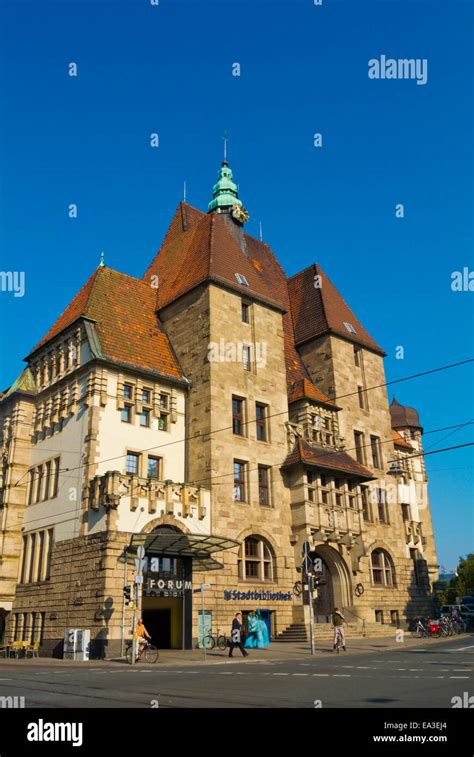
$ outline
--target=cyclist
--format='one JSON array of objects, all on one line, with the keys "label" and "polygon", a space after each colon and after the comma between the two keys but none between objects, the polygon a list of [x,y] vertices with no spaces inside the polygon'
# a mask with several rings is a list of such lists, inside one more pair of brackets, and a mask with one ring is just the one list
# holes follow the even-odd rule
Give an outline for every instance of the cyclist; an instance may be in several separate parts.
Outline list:
[{"label": "cyclist", "polygon": [[143,623],[143,619],[139,618],[136,628],[136,636],[138,640],[138,656],[141,656],[143,649],[146,645],[146,640],[151,640],[151,637]]},{"label": "cyclist", "polygon": [[334,628],[333,651],[336,651],[338,642],[339,641],[342,647],[343,651],[346,651],[345,640],[345,636],[343,624],[345,622],[345,618],[339,608],[335,606],[332,616],[332,623]]}]

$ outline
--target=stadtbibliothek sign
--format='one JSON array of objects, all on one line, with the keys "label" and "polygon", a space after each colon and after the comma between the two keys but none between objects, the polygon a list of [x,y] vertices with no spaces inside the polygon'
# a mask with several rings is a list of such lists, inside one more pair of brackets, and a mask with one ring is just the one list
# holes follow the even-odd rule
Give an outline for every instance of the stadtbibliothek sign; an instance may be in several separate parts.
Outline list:
[{"label": "stadtbibliothek sign", "polygon": [[253,590],[244,592],[237,590],[224,590],[224,600],[255,600],[259,601],[266,600],[276,600],[287,601],[291,600],[292,595],[291,592],[280,592],[282,591],[273,592],[262,590]]}]

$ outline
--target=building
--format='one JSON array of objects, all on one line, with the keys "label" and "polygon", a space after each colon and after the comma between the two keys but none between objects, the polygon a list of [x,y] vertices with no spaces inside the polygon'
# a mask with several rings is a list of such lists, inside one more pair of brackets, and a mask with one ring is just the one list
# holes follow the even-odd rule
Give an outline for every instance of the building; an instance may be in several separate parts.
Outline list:
[{"label": "building", "polygon": [[[65,628],[90,628],[95,654],[118,655],[130,629],[132,612],[123,589],[133,583],[137,547],[143,545],[147,558],[141,613],[158,646],[192,647],[206,629],[227,631],[234,612],[261,608],[274,637],[292,625],[309,625],[307,594],[299,592],[303,544],[308,541],[322,580],[315,603],[315,621],[324,625],[334,604],[344,608],[354,623],[403,626],[414,615],[429,612],[437,565],[422,449],[422,431],[416,410],[387,400],[382,348],[374,341],[317,264],[288,279],[269,246],[245,233],[246,214],[228,163],[224,159],[207,213],[180,202],[160,249],[140,281],[100,264],[57,321],[26,358],[27,368],[0,398],[2,464],[0,487],[0,615],[5,640],[41,640],[42,654],[61,654]],[[192,592],[203,583],[210,584],[203,597]]]}]

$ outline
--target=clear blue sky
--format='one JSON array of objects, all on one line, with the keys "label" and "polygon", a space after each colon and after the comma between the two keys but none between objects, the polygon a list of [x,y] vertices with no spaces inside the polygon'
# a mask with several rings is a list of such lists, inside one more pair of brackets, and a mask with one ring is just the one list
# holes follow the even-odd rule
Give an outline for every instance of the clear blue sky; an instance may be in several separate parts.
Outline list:
[{"label": "clear blue sky", "polygon": [[[22,299],[0,291],[0,387],[5,388],[16,378],[28,353],[94,269],[104,249],[107,265],[140,277],[161,242],[187,180],[189,202],[205,210],[221,159],[223,130],[229,133],[229,159],[250,217],[248,232],[257,236],[261,219],[264,235],[290,275],[316,260],[327,272],[374,338],[385,347],[388,381],[473,356],[472,292],[451,292],[451,272],[473,266],[473,2],[327,1],[317,8],[311,0],[229,2],[162,0],[157,8],[147,0],[33,2],[0,0],[0,269],[26,271],[26,294]],[[440,563],[454,568],[460,555],[473,548],[472,447],[427,457],[432,505]],[[426,431],[474,419],[472,364],[401,384],[396,390],[398,401],[418,407]],[[368,60],[380,56],[428,59],[428,83],[368,79]],[[442,441],[447,432],[426,436],[425,443],[435,449],[474,440],[472,424]],[[78,219],[68,219],[68,204],[78,203]],[[159,132],[160,148],[149,147],[150,133]],[[395,204],[405,205],[405,219],[395,219]],[[323,148],[313,147],[313,133],[323,134]],[[77,78],[67,76],[69,62],[78,64]],[[398,344],[405,348],[404,360],[394,359]],[[241,64],[241,77],[231,76],[234,62]]]}]

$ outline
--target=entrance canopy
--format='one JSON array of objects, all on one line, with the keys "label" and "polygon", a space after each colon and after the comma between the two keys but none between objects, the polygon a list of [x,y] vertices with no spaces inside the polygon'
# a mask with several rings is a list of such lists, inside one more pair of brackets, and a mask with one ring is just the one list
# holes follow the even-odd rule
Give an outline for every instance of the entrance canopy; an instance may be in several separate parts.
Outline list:
[{"label": "entrance canopy", "polygon": [[143,546],[146,554],[164,557],[193,557],[193,570],[214,570],[222,568],[222,564],[212,558],[211,555],[216,552],[241,545],[240,543],[232,539],[211,535],[202,535],[163,530],[154,531],[156,532],[133,534],[128,551],[135,552],[139,546]]}]

